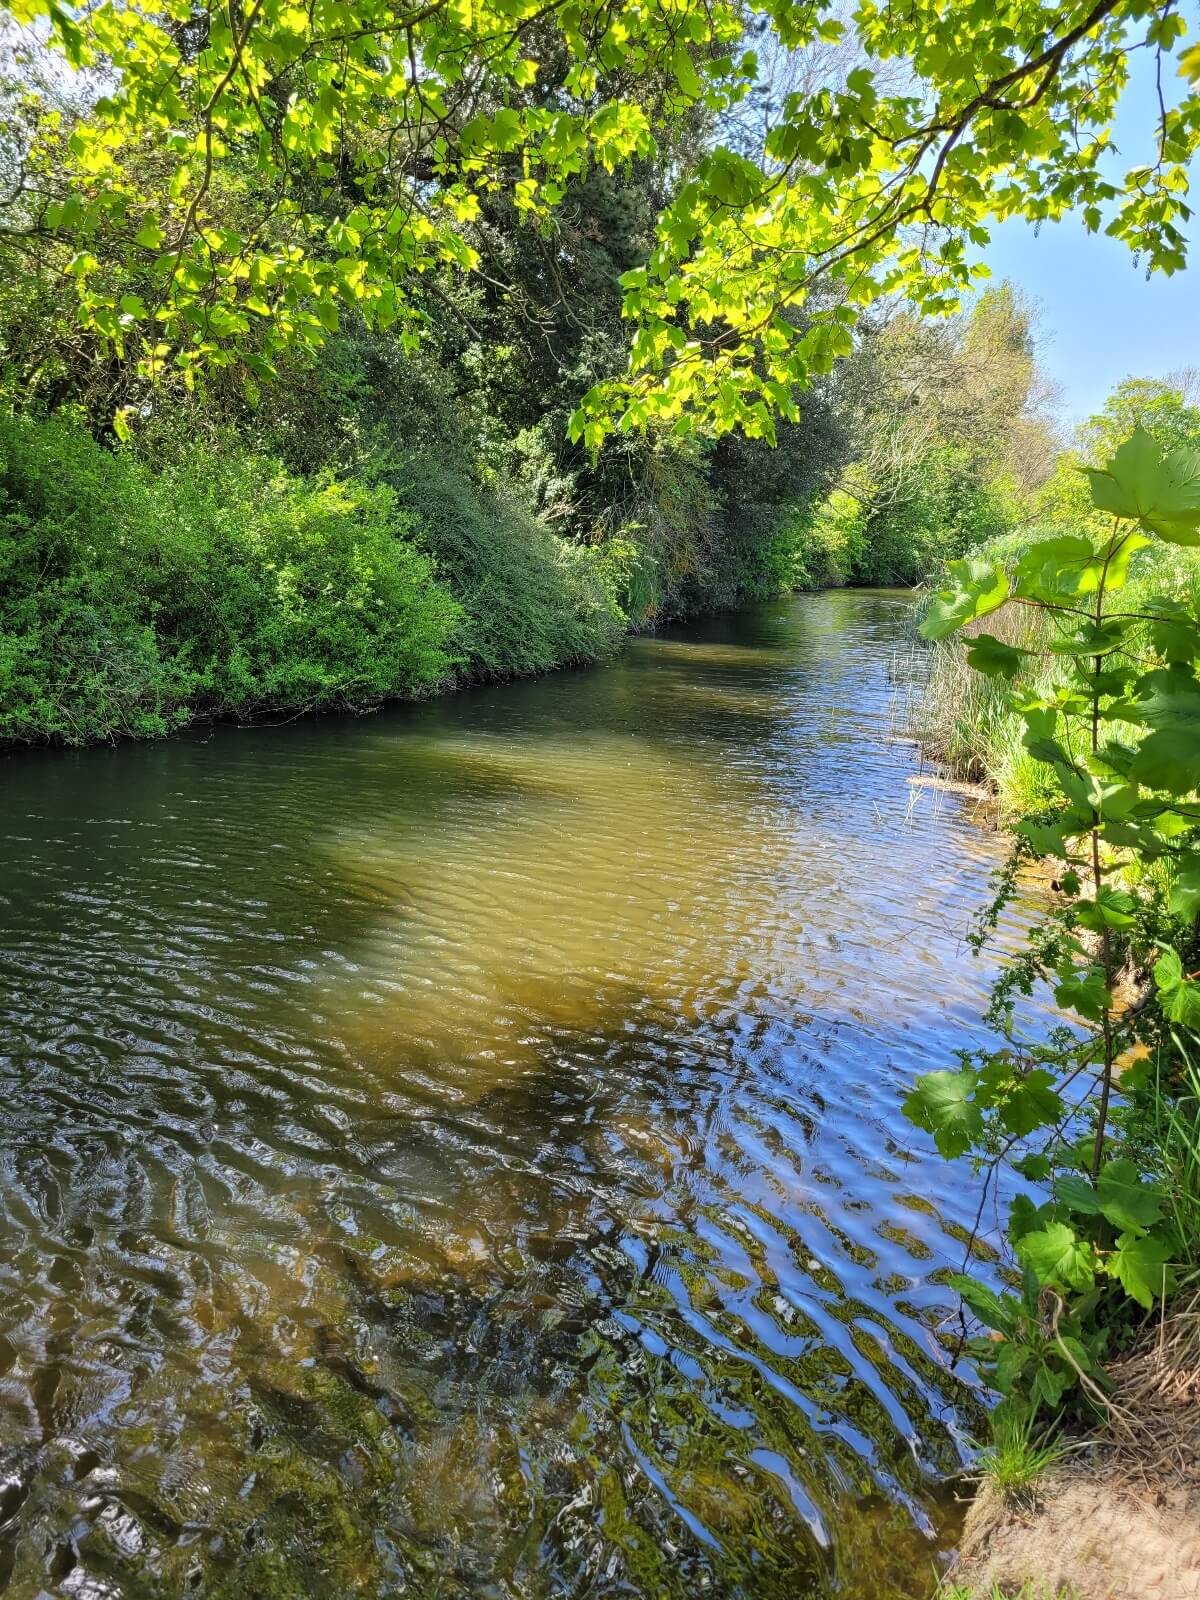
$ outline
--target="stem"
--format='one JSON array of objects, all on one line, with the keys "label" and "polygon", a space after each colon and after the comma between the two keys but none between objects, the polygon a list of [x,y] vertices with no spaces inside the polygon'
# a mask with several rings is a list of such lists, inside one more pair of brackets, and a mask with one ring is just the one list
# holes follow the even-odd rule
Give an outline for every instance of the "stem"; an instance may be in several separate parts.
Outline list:
[{"label": "stem", "polygon": [[[1107,998],[1102,1013],[1103,1065],[1102,1086],[1091,1163],[1091,1175],[1094,1183],[1098,1178],[1103,1158],[1104,1139],[1111,1095],[1115,1053],[1112,998],[1114,974],[1111,931],[1101,912],[1101,955]],[[1101,627],[1108,567],[1124,539],[1118,538],[1119,520],[1114,518],[1113,531],[1108,544],[1097,590],[1094,620],[1097,629]],[[1096,757],[1099,743],[1100,703],[1099,679],[1103,670],[1104,656],[1098,653],[1093,659],[1093,675],[1091,701],[1091,754]],[[1101,812],[1094,806],[1092,813],[1091,848],[1095,901],[1099,909],[1103,875],[1100,845]]]}]

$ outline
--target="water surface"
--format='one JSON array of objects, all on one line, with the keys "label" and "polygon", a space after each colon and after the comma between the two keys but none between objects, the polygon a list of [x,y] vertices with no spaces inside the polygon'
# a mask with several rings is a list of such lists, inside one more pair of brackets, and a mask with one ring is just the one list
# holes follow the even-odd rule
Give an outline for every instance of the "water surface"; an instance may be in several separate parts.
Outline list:
[{"label": "water surface", "polygon": [[906,627],[906,600],[886,593],[836,593],[767,606],[634,643],[616,664],[352,719],[204,733],[146,747],[16,754],[0,763],[0,1589],[6,1596],[589,1597],[729,1596],[874,1600],[925,1594],[957,1527],[943,1478],[959,1466],[980,1402],[949,1362],[945,1271],[958,1267],[977,1201],[970,1175],[939,1162],[897,1109],[916,1072],[946,1063],[981,1010],[988,976],[961,943],[1000,849],[958,799],[912,788],[915,754],[890,737],[891,664]]}]

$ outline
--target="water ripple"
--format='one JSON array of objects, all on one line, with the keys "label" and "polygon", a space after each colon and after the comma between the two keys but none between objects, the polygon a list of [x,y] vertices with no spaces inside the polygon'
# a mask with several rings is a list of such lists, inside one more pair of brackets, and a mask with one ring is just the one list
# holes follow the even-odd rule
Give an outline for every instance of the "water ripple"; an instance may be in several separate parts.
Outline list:
[{"label": "water ripple", "polygon": [[498,688],[370,719],[215,732],[151,747],[9,757],[0,865],[0,1092],[0,1589],[7,1597],[316,1596],[887,1596],[922,1594],[955,1521],[938,1481],[958,1464],[979,1403],[944,1349],[945,1270],[957,1265],[976,1202],[969,1174],[950,1175],[897,1112],[914,1074],[946,1060],[980,1011],[988,979],[960,943],[998,849],[953,798],[911,788],[912,753],[890,738],[891,660],[906,621],[899,597],[841,594],[797,599],[635,645],[611,668]]}]

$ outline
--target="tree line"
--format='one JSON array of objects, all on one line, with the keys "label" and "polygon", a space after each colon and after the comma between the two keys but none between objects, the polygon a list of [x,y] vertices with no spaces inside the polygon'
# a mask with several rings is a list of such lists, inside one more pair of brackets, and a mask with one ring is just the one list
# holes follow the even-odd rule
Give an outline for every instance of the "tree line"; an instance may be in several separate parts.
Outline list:
[{"label": "tree line", "polygon": [[[4,34],[3,226],[0,230],[0,493],[7,534],[0,607],[0,739],[67,741],[162,734],[197,717],[365,706],[463,683],[604,658],[629,630],[795,588],[837,583],[915,583],[972,545],[1014,526],[1054,453],[1030,310],[1008,286],[975,294],[960,314],[931,321],[899,289],[862,309],[843,357],[827,372],[812,372],[768,427],[622,426],[589,441],[573,422],[601,391],[628,380],[643,331],[630,315],[629,279],[657,257],[665,218],[723,140],[770,168],[763,129],[798,95],[821,98],[862,68],[863,45],[814,37],[785,48],[778,32],[744,16],[742,35],[764,55],[759,77],[735,106],[666,86],[661,70],[620,71],[589,94],[638,105],[656,138],[618,163],[594,158],[563,174],[552,217],[526,206],[508,157],[472,186],[470,215],[455,223],[470,244],[470,264],[416,261],[401,276],[404,314],[386,319],[366,301],[236,279],[229,307],[211,281],[187,291],[189,251],[151,251],[149,210],[180,209],[172,160],[151,119],[119,140],[120,164],[100,170],[97,143],[116,151],[114,80],[131,96],[140,72],[109,39],[55,53],[37,22]],[[307,181],[303,255],[333,261],[330,240],[362,204],[374,148],[363,126],[340,140],[336,159],[272,148],[285,188]],[[218,143],[196,212],[213,273],[236,231],[282,227],[250,137]],[[522,99],[545,108],[575,103],[573,51],[544,19],[526,37],[538,65]],[[171,70],[194,91],[230,40],[191,8],[171,23]],[[455,185],[420,163],[405,179],[427,205]],[[829,294],[788,310],[794,332],[825,325]],[[288,65],[258,96],[281,97],[294,72]],[[131,10],[122,27],[158,26]]]}]

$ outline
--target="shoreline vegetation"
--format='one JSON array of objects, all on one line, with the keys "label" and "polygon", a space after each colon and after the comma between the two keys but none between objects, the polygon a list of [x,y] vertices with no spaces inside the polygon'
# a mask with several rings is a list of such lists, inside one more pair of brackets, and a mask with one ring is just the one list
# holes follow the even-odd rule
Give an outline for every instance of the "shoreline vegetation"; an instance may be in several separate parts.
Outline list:
[{"label": "shoreline vegetation", "polygon": [[[1200,944],[1197,939],[1200,742],[1174,697],[1194,698],[1200,651],[1200,415],[1177,391],[1169,424],[1116,440],[1126,386],[1085,436],[1078,478],[1092,504],[1068,503],[1059,522],[992,543],[948,567],[943,586],[925,600],[921,634],[934,641],[901,723],[951,782],[985,784],[1012,839],[1011,856],[972,942],[982,949],[1019,880],[1040,882],[1044,913],[997,982],[989,1015],[1002,1047],[960,1057],[959,1068],[919,1078],[906,1108],[949,1158],[969,1157],[986,1181],[1024,1182],[1008,1209],[1007,1266],[998,1284],[963,1275],[955,1280],[979,1332],[968,1347],[999,1400],[949,1594],[972,1598],[1037,1584],[1076,1600],[1200,1594],[1200,1492],[1193,1435],[1200,1382],[1200,1164]],[[1063,1020],[1043,1039],[1022,1035],[1013,999],[1038,992],[1051,996]]]},{"label": "shoreline vegetation", "polygon": [[558,377],[559,398],[540,392],[528,331],[513,353],[513,387],[500,395],[479,376],[480,347],[445,344],[436,361],[405,356],[365,330],[340,336],[248,405],[240,394],[161,402],[131,439],[116,438],[86,390],[56,408],[11,353],[29,306],[0,300],[0,343],[11,351],[0,390],[0,744],[155,738],[197,721],[354,710],[610,657],[629,633],[801,589],[914,584],[928,571],[1014,524],[1035,437],[1044,474],[1053,454],[1040,413],[1030,311],[1007,286],[983,295],[971,312],[934,329],[899,311],[886,317],[837,379],[811,391],[801,419],[780,429],[779,441],[632,442],[617,459],[593,458],[566,438],[565,417],[584,379]]}]

